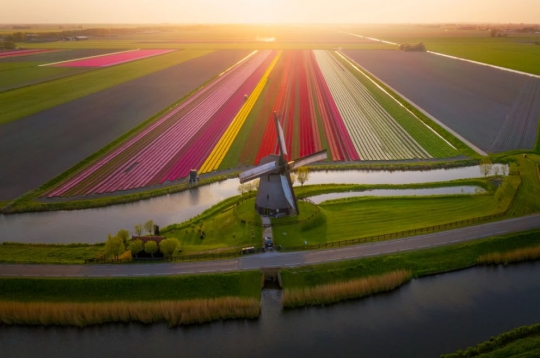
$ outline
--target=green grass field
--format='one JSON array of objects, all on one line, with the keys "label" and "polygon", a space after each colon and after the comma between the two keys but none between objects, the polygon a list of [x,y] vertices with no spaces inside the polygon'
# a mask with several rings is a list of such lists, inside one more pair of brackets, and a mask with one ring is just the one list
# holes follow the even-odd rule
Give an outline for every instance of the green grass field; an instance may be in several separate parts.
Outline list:
[{"label": "green grass field", "polygon": [[526,247],[535,246],[540,243],[540,229],[519,233],[500,236],[473,241],[465,243],[429,249],[418,250],[404,253],[394,254],[333,263],[282,269],[283,288],[312,287],[323,284],[348,281],[353,279],[377,275],[397,270],[411,270],[414,277],[461,268],[468,267],[476,264],[476,259],[483,254],[494,252],[504,252]]},{"label": "green grass field", "polygon": [[[179,225],[172,230],[165,230],[166,237],[176,238],[180,241],[180,245],[183,254],[187,254],[197,252],[224,252],[238,251],[243,247],[250,246],[261,247],[262,230],[260,217],[255,213],[254,206],[254,198],[240,203],[238,206],[228,206],[222,205],[213,211],[213,215],[206,218],[204,215],[199,219]],[[204,231],[206,237],[202,238],[200,231]],[[246,221],[242,224],[240,220]]]},{"label": "green grass field", "polygon": [[96,245],[75,244],[69,245],[48,245],[16,244],[5,243],[0,246],[0,262],[9,263],[29,263],[52,264],[83,264],[85,259],[91,259],[101,255],[104,249],[104,245],[100,244]]},{"label": "green grass field", "polygon": [[[520,39],[515,42],[472,43],[443,43],[427,41],[426,46],[429,51],[438,52],[449,55],[498,66],[529,73],[540,75],[540,46],[534,45],[534,40],[528,39],[523,40]],[[540,40],[539,36],[536,40]]]},{"label": "green grass field", "polygon": [[181,300],[201,298],[214,298],[230,296],[260,298],[260,273],[256,271],[234,273],[199,275],[188,275],[168,277],[112,278],[57,279],[17,278],[0,278],[0,300],[27,302],[37,301],[48,302],[96,302]]},{"label": "green grass field", "polygon": [[44,81],[53,80],[90,71],[88,68],[53,67],[39,67],[38,64],[27,62],[21,63],[0,63],[0,92],[3,91],[17,88],[39,83]]},{"label": "green grass field", "polygon": [[540,324],[536,324],[529,326],[523,326],[501,334],[477,345],[476,347],[470,347],[465,350],[461,350],[455,353],[442,355],[441,358],[470,358],[474,357],[481,358],[535,358],[540,356]]},{"label": "green grass field", "polygon": [[56,80],[14,90],[0,93],[0,106],[3,110],[0,114],[0,125],[44,110],[105,89],[178,64],[209,53],[212,51],[188,50],[184,51],[178,51],[150,58],[88,72]]}]

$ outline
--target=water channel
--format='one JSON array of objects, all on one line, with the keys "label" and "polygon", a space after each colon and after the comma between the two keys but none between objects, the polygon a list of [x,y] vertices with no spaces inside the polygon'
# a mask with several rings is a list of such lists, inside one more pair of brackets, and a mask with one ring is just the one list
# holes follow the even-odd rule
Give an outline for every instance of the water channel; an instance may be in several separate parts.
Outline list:
[{"label": "water channel", "polygon": [[[53,243],[72,243],[76,242],[93,243],[105,242],[108,233],[114,234],[121,229],[131,230],[137,224],[142,224],[151,219],[161,227],[174,223],[182,222],[198,214],[222,200],[237,194],[238,179],[230,179],[182,192],[131,203],[93,209],[5,215],[0,215],[0,242]],[[311,172],[308,184],[340,183],[349,184],[399,184],[432,182],[481,177],[479,166],[457,168],[420,171],[364,171],[360,170]]]},{"label": "water channel", "polygon": [[393,292],[329,306],[282,311],[280,302],[281,290],[263,290],[261,318],[252,321],[242,320],[218,322],[186,327],[168,328],[165,323],[149,325],[135,324],[111,324],[80,329],[56,327],[0,326],[1,357],[78,357],[83,358],[141,356],[152,357],[331,357],[434,357],[473,345],[516,327],[540,322],[540,262],[501,267],[480,267],[452,273],[416,279]]},{"label": "water channel", "polygon": [[330,200],[340,199],[354,197],[385,196],[420,196],[443,195],[466,195],[484,193],[485,191],[482,187],[476,186],[456,186],[452,187],[429,188],[421,189],[377,189],[361,191],[353,191],[338,193],[323,194],[310,197],[309,199],[316,204],[319,204],[325,201]]}]

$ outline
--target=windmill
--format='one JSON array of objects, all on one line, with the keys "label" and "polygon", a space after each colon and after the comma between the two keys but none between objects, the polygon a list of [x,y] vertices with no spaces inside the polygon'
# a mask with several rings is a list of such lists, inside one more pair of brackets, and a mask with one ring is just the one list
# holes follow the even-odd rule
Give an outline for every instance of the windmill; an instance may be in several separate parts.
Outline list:
[{"label": "windmill", "polygon": [[255,203],[255,208],[258,213],[262,215],[279,216],[297,215],[299,212],[290,177],[290,172],[295,170],[302,166],[315,162],[323,160],[327,158],[326,150],[321,151],[302,157],[288,163],[284,156],[287,155],[287,149],[285,143],[283,131],[276,112],[274,112],[274,118],[279,146],[279,154],[271,154],[261,159],[260,164],[253,168],[242,172],[239,176],[241,184],[258,178],[260,179],[259,186]]}]

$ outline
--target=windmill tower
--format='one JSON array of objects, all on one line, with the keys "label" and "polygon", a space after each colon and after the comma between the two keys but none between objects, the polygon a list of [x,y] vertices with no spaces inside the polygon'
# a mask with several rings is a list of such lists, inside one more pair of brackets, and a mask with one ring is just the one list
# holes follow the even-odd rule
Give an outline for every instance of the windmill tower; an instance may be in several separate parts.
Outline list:
[{"label": "windmill tower", "polygon": [[258,178],[260,179],[258,191],[255,203],[255,208],[258,213],[262,215],[277,216],[290,216],[299,214],[296,198],[294,193],[290,176],[290,172],[295,170],[302,166],[315,162],[323,160],[327,158],[326,150],[320,151],[303,157],[287,163],[284,157],[287,153],[283,131],[278,119],[278,115],[274,111],[274,119],[276,128],[276,132],[278,136],[279,150],[279,154],[271,154],[261,159],[260,164],[256,167],[243,172],[239,176],[240,182],[244,183],[252,180]]}]

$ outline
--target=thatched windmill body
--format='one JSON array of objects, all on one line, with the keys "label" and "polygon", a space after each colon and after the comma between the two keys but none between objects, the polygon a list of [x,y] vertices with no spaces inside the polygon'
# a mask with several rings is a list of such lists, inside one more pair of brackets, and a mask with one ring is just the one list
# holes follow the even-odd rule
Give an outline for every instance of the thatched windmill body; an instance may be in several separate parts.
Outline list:
[{"label": "thatched windmill body", "polygon": [[279,146],[279,154],[272,154],[262,158],[259,165],[240,174],[240,182],[244,183],[258,178],[260,179],[259,186],[255,203],[255,209],[260,215],[281,216],[297,215],[299,211],[290,176],[290,172],[295,170],[302,166],[315,162],[327,159],[327,154],[326,150],[320,151],[289,162],[284,157],[287,153],[283,131],[278,119],[278,115],[274,112],[274,118]]}]

